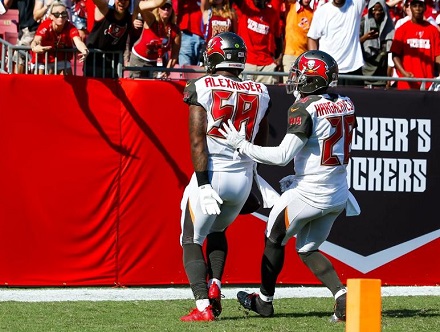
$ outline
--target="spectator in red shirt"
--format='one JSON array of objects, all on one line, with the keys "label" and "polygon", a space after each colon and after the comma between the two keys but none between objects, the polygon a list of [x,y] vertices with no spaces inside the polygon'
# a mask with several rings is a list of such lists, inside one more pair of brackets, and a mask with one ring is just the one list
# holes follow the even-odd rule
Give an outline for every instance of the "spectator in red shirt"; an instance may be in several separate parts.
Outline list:
[{"label": "spectator in red shirt", "polygon": [[[37,70],[39,74],[43,74],[46,66],[49,74],[60,73],[67,75],[72,73],[71,64],[70,62],[73,56],[73,53],[63,51],[63,49],[72,49],[74,44],[80,53],[79,61],[82,62],[84,61],[89,52],[85,44],[81,39],[77,28],[67,20],[68,14],[65,5],[60,2],[54,1],[49,8],[49,18],[45,20],[39,25],[34,38],[31,44],[33,55],[33,64],[38,66]],[[47,63],[44,53],[48,52],[47,57]],[[55,69],[55,62],[57,66]]]},{"label": "spectator in red shirt", "polygon": [[[150,0],[139,2],[139,7],[143,20],[143,28],[141,36],[133,45],[130,58],[129,65],[135,67],[160,67],[173,68],[177,62],[179,53],[181,36],[179,28],[174,22],[175,16],[171,0]],[[129,74],[131,78],[166,78],[168,74],[164,72],[138,71],[133,71]]]},{"label": "spectator in red shirt", "polygon": [[[279,12],[270,6],[268,0],[235,0],[234,2],[238,17],[238,33],[244,40],[247,47],[247,59],[244,71],[273,72],[282,64],[282,42]],[[274,84],[278,82],[278,78],[271,75],[254,75],[253,79],[257,82],[268,84]]]},{"label": "spectator in red shirt", "polygon": [[[391,49],[393,56],[393,61],[399,77],[416,78],[434,78],[440,69],[440,35],[436,27],[435,27],[424,19],[425,7],[424,0],[413,0],[410,2],[411,18],[396,30]],[[421,89],[421,82],[397,81],[397,89]],[[427,82],[425,87],[428,89],[432,83]]]},{"label": "spectator in red shirt", "polygon": [[204,35],[206,43],[214,36],[222,32],[237,32],[237,16],[234,9],[232,9],[230,5],[229,0],[201,0],[200,8],[202,13],[204,28]]},{"label": "spectator in red shirt", "polygon": [[200,2],[196,0],[178,0],[176,13],[177,15],[177,24],[182,32],[180,53],[179,54],[179,65],[198,65],[203,61],[202,57],[205,41],[204,36],[202,14],[200,8]]}]

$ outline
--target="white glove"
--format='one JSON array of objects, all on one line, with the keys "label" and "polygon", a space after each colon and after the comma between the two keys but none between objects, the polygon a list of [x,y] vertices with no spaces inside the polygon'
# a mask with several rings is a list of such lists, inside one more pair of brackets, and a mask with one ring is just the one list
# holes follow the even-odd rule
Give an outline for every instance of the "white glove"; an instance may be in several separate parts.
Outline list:
[{"label": "white glove", "polygon": [[280,185],[281,192],[284,193],[291,185],[294,181],[295,177],[294,175],[289,175],[283,178],[279,181]]},{"label": "white glove", "polygon": [[220,128],[218,129],[221,134],[225,137],[226,141],[226,143],[234,149],[237,149],[247,142],[245,139],[245,125],[243,122],[240,129],[240,132],[238,132],[232,123],[233,122],[229,119],[228,118],[228,123],[223,123],[223,125],[224,131]]},{"label": "white glove", "polygon": [[200,203],[202,211],[205,214],[213,215],[216,214],[220,214],[220,209],[219,204],[223,204],[223,201],[212,187],[210,184],[206,184],[199,187],[200,191]]}]

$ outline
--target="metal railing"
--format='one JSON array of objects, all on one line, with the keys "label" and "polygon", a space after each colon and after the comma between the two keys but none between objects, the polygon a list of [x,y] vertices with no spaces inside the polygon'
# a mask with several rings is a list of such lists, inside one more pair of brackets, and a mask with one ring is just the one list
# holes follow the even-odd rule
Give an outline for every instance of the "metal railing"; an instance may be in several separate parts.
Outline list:
[{"label": "metal railing", "polygon": [[[90,49],[89,57],[93,57],[93,60],[88,59],[87,63],[79,64],[77,57],[78,53],[76,49],[62,49],[55,51],[55,56],[54,73],[58,74],[57,58],[56,53],[63,53],[63,58],[68,56],[66,53],[73,53],[71,66],[73,75],[83,75],[83,69],[88,72],[86,76],[98,77],[117,78],[128,77],[131,71],[147,71],[152,78],[154,72],[164,72],[168,73],[167,80],[194,78],[205,74],[205,68],[196,66],[172,68],[158,67],[135,67],[124,64],[124,51],[102,51],[98,49]],[[38,68],[39,63],[31,65],[31,55],[29,46],[20,46],[14,45],[0,38],[1,55],[0,62],[0,73],[6,74],[10,74],[14,73],[14,53],[21,55],[25,62],[24,71],[25,74],[36,73],[35,68]],[[420,82],[421,86],[420,90],[426,90],[426,82],[434,82],[430,90],[440,91],[440,79],[388,77],[389,76],[364,76],[341,74],[338,76],[344,80],[367,81],[397,81]],[[272,76],[280,78],[288,76],[288,72],[271,72],[249,71],[243,71],[242,76],[244,80],[250,77],[248,76],[261,75]],[[44,75],[49,73],[48,64],[48,52],[46,52],[44,61],[40,63],[44,65]],[[87,68],[91,65],[92,69]]]},{"label": "metal railing", "polygon": [[[355,75],[339,74],[340,79],[359,81],[390,81],[392,82],[397,81],[420,82],[421,86],[420,90],[426,90],[426,82],[433,82],[433,88],[429,90],[440,91],[440,78],[407,78],[383,76],[371,76]],[[122,69],[125,71],[137,70],[138,71],[163,72],[172,73],[178,73],[182,74],[177,78],[183,79],[187,78],[188,74],[198,74],[201,76],[207,73],[203,67],[192,66],[191,68],[175,68],[153,67],[134,67],[126,66]],[[250,77],[258,75],[280,77],[286,77],[290,74],[287,72],[271,72],[249,71],[242,71],[242,79],[248,79]],[[365,86],[372,88],[375,86]]]},{"label": "metal railing", "polygon": [[[39,73],[39,68],[42,67],[42,74],[48,75],[53,67],[53,74],[58,74],[61,70],[58,65],[61,61],[68,61],[72,70],[73,75],[82,76],[88,65],[85,63],[80,63],[77,56],[79,53],[76,48],[68,49],[61,49],[45,52],[43,56],[43,60],[32,62],[31,47],[14,45],[0,38],[0,74],[10,74],[17,73],[17,57],[20,57],[23,64],[23,74],[35,74]],[[87,76],[114,78],[123,77],[123,51],[102,51],[98,49],[91,49],[89,55],[93,59],[88,62],[91,68]],[[55,62],[50,63],[49,61],[49,55],[54,55]],[[106,75],[106,69],[112,69],[107,71],[110,75]],[[59,54],[61,60],[57,59]],[[97,70],[102,67],[104,70]]]}]

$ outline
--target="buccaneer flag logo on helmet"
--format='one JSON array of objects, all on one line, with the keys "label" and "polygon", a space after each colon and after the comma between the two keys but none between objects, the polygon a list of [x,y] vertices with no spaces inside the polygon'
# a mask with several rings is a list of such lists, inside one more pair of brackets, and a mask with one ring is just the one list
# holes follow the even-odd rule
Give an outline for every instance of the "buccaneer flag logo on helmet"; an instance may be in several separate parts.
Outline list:
[{"label": "buccaneer flag logo on helmet", "polygon": [[326,64],[323,60],[319,59],[308,59],[307,56],[303,56],[298,66],[301,71],[305,70],[304,71],[304,73],[311,76],[314,75],[320,76],[328,80],[327,71],[328,69]]},{"label": "buccaneer flag logo on helmet", "polygon": [[287,93],[294,94],[299,91],[303,96],[323,91],[329,87],[336,86],[338,78],[338,66],[335,60],[328,54],[322,51],[315,50],[305,52],[298,57],[290,69],[288,78],[286,85]]},{"label": "buccaneer flag logo on helmet", "polygon": [[245,44],[241,37],[234,33],[230,32],[225,32],[216,35],[210,39],[203,55],[205,66],[208,72],[215,72],[216,69],[223,68],[233,68],[237,69],[241,72],[244,68],[244,65],[246,61],[247,49]]},{"label": "buccaneer flag logo on helmet", "polygon": [[211,56],[215,53],[216,53],[220,54],[224,59],[225,55],[225,52],[223,51],[222,44],[223,40],[220,38],[212,38],[208,43],[206,51],[207,56]]}]

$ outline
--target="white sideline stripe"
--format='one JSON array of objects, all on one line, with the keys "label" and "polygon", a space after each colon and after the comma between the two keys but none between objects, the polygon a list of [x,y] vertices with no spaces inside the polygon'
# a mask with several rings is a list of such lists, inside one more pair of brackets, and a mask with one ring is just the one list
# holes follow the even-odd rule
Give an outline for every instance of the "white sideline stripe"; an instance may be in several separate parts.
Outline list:
[{"label": "white sideline stripe", "polygon": [[[0,288],[0,302],[12,301],[23,302],[48,302],[71,301],[138,301],[161,300],[188,299],[194,299],[189,287],[177,287],[175,288],[64,288],[60,289],[56,288]],[[420,286],[414,287],[384,286],[381,288],[382,296],[440,296],[440,286]],[[278,287],[274,298],[332,297],[328,289],[321,287]],[[226,299],[235,299],[237,291],[242,290],[249,292],[258,292],[258,287],[254,288],[233,287],[223,286],[222,293]]]}]

